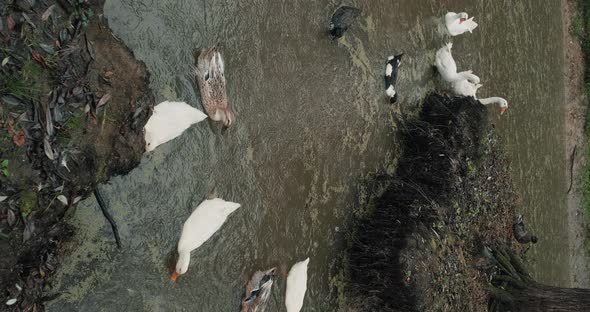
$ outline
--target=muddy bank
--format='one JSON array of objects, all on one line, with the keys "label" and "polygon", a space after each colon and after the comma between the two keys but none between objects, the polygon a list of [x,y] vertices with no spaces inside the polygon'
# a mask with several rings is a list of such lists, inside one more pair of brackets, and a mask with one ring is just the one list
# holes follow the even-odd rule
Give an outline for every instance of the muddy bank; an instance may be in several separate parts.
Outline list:
[{"label": "muddy bank", "polygon": [[493,270],[482,255],[483,245],[507,244],[520,251],[512,238],[512,226],[517,199],[514,193],[508,164],[493,128],[489,125],[487,113],[484,107],[471,98],[453,98],[432,94],[426,100],[419,118],[406,123],[401,135],[404,149],[395,174],[376,177],[373,183],[383,186],[384,191],[355,219],[348,250],[344,263],[344,298],[340,298],[341,309],[353,311],[486,311],[489,299],[488,284]]},{"label": "muddy bank", "polygon": [[585,170],[587,170],[587,137],[585,132],[588,100],[585,93],[584,75],[585,77],[584,54],[579,40],[573,33],[573,22],[575,18],[580,18],[583,9],[578,7],[579,1],[571,0],[562,0],[562,17],[564,25],[563,30],[564,49],[563,54],[565,65],[563,69],[564,80],[565,130],[564,136],[565,152],[565,160],[567,164],[567,184],[564,188],[567,190],[568,228],[571,280],[571,287],[590,287],[590,277],[588,273],[588,266],[590,262],[585,245],[585,241],[588,234],[584,210],[583,194]]},{"label": "muddy bank", "polygon": [[[42,310],[44,301],[52,298],[51,285],[47,282],[60,262],[60,245],[72,233],[66,221],[79,201],[91,195],[96,185],[107,181],[112,175],[125,174],[138,164],[144,150],[142,129],[154,100],[148,87],[148,77],[144,64],[135,60],[133,54],[112,34],[102,13],[103,1],[14,1],[0,4],[0,38],[3,47],[0,51],[0,138],[0,160],[2,167],[0,177],[0,286],[3,301],[0,309],[17,310]],[[11,298],[17,302],[9,306],[4,303]]]}]

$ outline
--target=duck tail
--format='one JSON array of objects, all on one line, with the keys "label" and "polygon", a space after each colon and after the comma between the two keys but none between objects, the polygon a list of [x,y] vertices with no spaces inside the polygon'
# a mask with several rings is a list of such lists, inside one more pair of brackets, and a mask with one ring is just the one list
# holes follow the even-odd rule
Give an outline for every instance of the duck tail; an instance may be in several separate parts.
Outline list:
[{"label": "duck tail", "polygon": [[467,27],[467,28],[470,33],[479,25],[472,19],[475,17],[472,17],[470,18],[464,22]]}]

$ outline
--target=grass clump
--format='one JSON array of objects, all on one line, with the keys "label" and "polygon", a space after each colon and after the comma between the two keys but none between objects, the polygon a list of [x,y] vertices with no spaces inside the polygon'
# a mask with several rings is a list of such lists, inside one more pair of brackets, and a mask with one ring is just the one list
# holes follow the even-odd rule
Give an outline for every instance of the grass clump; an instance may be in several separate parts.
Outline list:
[{"label": "grass clump", "polygon": [[6,78],[3,84],[0,84],[0,93],[10,94],[20,98],[35,100],[40,99],[41,97],[49,92],[48,73],[46,69],[33,60],[30,59],[25,61],[20,69]]}]

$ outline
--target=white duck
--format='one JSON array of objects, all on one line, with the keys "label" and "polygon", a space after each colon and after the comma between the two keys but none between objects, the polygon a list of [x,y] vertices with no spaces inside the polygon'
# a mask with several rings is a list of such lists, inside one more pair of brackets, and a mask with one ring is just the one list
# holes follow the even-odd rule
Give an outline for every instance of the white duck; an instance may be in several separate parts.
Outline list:
[{"label": "white duck", "polygon": [[477,90],[483,85],[481,84],[474,84],[466,80],[464,80],[457,82],[453,83],[453,92],[458,95],[475,97],[474,98],[484,105],[487,105],[495,103],[498,103],[500,108],[500,113],[503,114],[508,108],[508,102],[504,99],[500,97],[492,97],[480,99],[479,100],[476,94]]},{"label": "white duck", "polygon": [[225,222],[229,215],[241,206],[239,203],[230,202],[219,198],[215,198],[215,195],[211,195],[196,208],[185,222],[183,226],[181,236],[177,247],[178,257],[176,268],[171,277],[171,281],[176,281],[177,277],[182,274],[186,273],[189,267],[191,251],[195,250],[208,240],[216,231],[218,231]]},{"label": "white duck", "polygon": [[460,81],[454,82],[452,85],[452,89],[455,94],[465,96],[469,96],[473,97],[477,99],[476,91],[483,85],[481,84],[476,84],[472,83],[467,80],[462,80]]},{"label": "white duck", "polygon": [[208,117],[201,111],[183,102],[175,102],[165,101],[155,106],[153,113],[144,128],[144,132],[146,145],[145,146],[146,152],[150,152],[158,146],[175,138],[181,134],[193,124],[197,123]]},{"label": "white duck", "polygon": [[495,103],[499,104],[500,112],[500,114],[503,114],[508,108],[508,102],[504,98],[498,97],[488,97],[490,98],[479,99],[479,102],[484,105],[494,104]]},{"label": "white duck", "polygon": [[307,287],[307,268],[309,261],[309,257],[303,261],[294,264],[288,274],[287,281],[286,296],[285,301],[287,312],[296,312],[300,311],[302,307],[305,294]]},{"label": "white duck", "polygon": [[473,17],[469,18],[467,13],[463,12],[462,13],[448,12],[445,16],[445,24],[448,31],[452,36],[456,36],[464,33],[468,31],[471,33],[478,25],[474,20],[473,22]]},{"label": "white duck", "polygon": [[447,43],[446,45],[439,49],[436,53],[435,65],[443,80],[453,83],[463,80],[468,80],[477,85],[480,81],[479,77],[473,74],[471,70],[457,73],[457,67],[451,53],[452,43]]}]

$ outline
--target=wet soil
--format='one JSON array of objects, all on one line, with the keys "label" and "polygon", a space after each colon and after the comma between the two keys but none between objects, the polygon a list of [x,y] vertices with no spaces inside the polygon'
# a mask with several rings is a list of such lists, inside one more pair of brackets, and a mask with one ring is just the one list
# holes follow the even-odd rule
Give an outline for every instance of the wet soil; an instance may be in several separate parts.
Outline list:
[{"label": "wet soil", "polygon": [[[29,1],[10,1],[0,6],[0,39],[3,45],[0,54],[4,64],[0,70],[0,160],[3,164],[0,180],[0,270],[1,310],[28,311],[43,311],[43,302],[52,298],[51,285],[47,282],[60,262],[60,246],[72,233],[66,221],[80,199],[91,196],[96,185],[107,181],[111,176],[127,173],[138,164],[144,152],[143,129],[154,100],[148,86],[148,76],[144,64],[135,59],[132,52],[112,34],[102,13],[103,1],[62,1],[37,1],[31,6]],[[13,305],[4,305],[10,299],[18,299]]]}]

